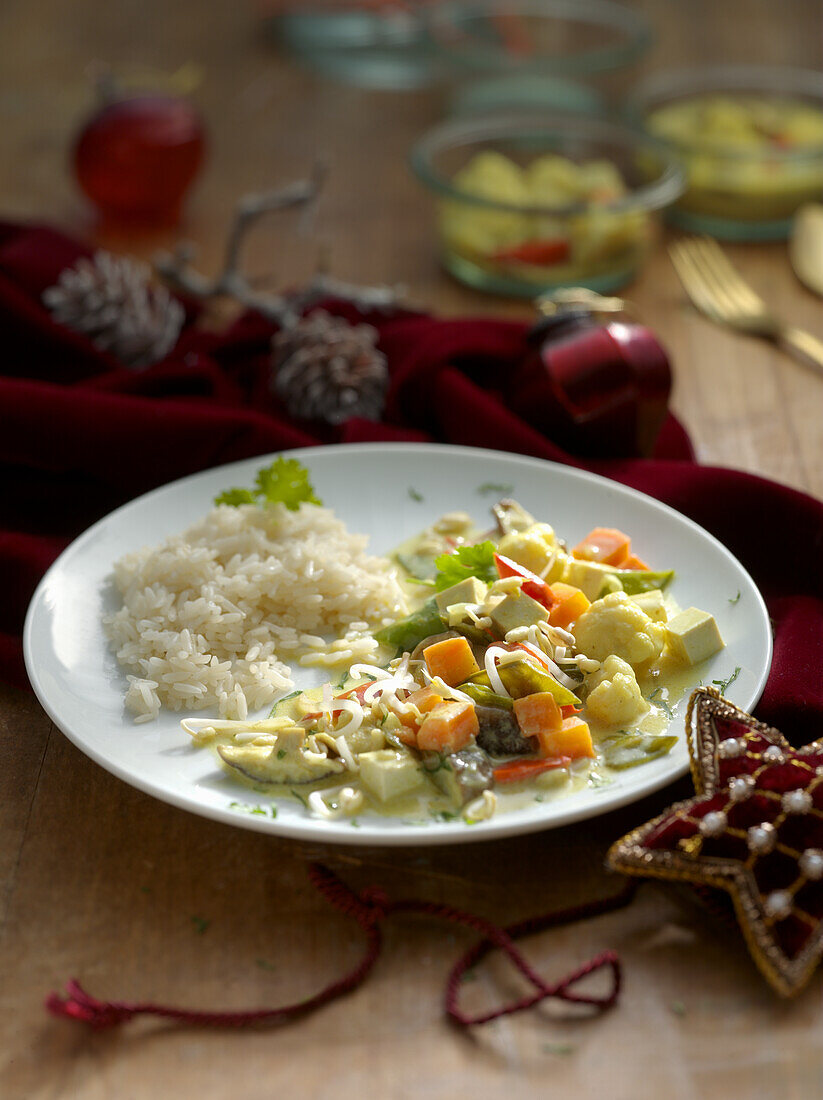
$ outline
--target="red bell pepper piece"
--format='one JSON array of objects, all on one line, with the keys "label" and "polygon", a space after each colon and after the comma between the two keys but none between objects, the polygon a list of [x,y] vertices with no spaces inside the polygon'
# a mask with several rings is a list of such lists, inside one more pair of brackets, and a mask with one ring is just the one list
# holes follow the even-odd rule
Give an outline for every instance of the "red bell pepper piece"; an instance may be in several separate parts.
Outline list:
[{"label": "red bell pepper piece", "polygon": [[570,763],[571,758],[567,756],[541,759],[525,758],[517,759],[494,768],[493,773],[495,782],[503,784],[530,779],[545,771],[565,767]]},{"label": "red bell pepper piece", "polygon": [[513,576],[523,578],[521,591],[550,610],[557,602],[548,584],[537,575],[506,556],[495,553],[494,558],[500,579]]},{"label": "red bell pepper piece", "polygon": [[508,248],[502,249],[493,254],[492,259],[496,261],[514,261],[541,266],[551,266],[562,262],[568,259],[570,255],[570,246],[568,241],[563,239],[552,239],[548,240],[535,240],[524,242],[519,245]]}]

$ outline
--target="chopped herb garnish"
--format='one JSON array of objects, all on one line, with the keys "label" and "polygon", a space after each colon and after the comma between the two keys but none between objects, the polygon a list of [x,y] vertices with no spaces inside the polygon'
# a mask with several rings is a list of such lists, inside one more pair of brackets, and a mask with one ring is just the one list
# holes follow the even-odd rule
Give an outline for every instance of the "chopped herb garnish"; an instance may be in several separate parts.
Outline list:
[{"label": "chopped herb garnish", "polygon": [[735,596],[728,599],[728,602],[732,605],[736,605],[740,601],[741,597],[741,591],[738,590]]},{"label": "chopped herb garnish", "polygon": [[717,686],[721,694],[725,694],[728,688],[738,677],[741,671],[741,667],[737,666],[732,674],[726,679],[714,679],[710,682],[714,685]]},{"label": "chopped herb garnish", "polygon": [[674,708],[665,700],[659,697],[662,689],[659,685],[647,698],[647,701],[653,702],[662,709],[663,709],[669,719],[673,719],[675,716]]},{"label": "chopped herb garnish", "polygon": [[541,803],[544,801],[544,797],[542,794],[539,794],[535,795],[533,800],[536,802]]},{"label": "chopped herb garnish", "polygon": [[410,498],[414,501],[418,502],[422,502],[424,499],[423,495],[416,489],[410,486],[408,489],[408,494]]},{"label": "chopped herb garnish", "polygon": [[360,827],[360,823],[358,819],[356,818],[352,818],[349,823],[351,827],[358,828]]},{"label": "chopped herb garnish", "polygon": [[264,959],[258,958],[256,961],[256,965],[261,969],[270,971],[274,971],[276,969],[275,965]]},{"label": "chopped herb garnish", "polygon": [[433,811],[431,816],[435,820],[446,822],[454,821],[457,817],[457,814],[449,811],[442,810],[440,811]]},{"label": "chopped herb garnish", "polygon": [[482,484],[478,487],[477,492],[482,495],[496,493],[505,495],[514,492],[514,484],[503,483],[487,482]]},{"label": "chopped herb garnish", "polygon": [[675,1015],[682,1016],[686,1016],[686,1007],[683,1001],[679,1000],[671,1001],[670,1009]]},{"label": "chopped herb garnish", "polygon": [[438,572],[435,584],[437,591],[442,591],[470,577],[475,577],[487,583],[491,583],[498,579],[498,573],[494,558],[496,548],[491,541],[487,540],[474,545],[460,546],[452,553],[443,554],[434,559]]},{"label": "chopped herb garnish", "polygon": [[277,759],[283,759],[287,754],[287,750],[283,749],[279,749],[277,753]]},{"label": "chopped herb garnish", "polygon": [[288,510],[297,511],[301,503],[318,505],[322,503],[316,496],[310,482],[308,469],[295,459],[289,459],[281,456],[275,459],[270,466],[260,469],[256,476],[255,485],[252,489],[232,488],[215,497],[215,503],[234,506],[253,503],[266,504],[283,503]]},{"label": "chopped herb garnish", "polygon": [[202,935],[206,932],[210,925],[211,921],[199,916],[191,916],[191,920],[198,935]]},{"label": "chopped herb garnish", "polygon": [[150,887],[144,885],[140,887],[140,891],[145,894],[149,894],[152,892]]},{"label": "chopped herb garnish", "polygon": [[557,1043],[543,1043],[541,1049],[546,1053],[565,1056],[572,1054],[576,1048],[574,1044],[559,1042]]},{"label": "chopped herb garnish", "polygon": [[268,807],[265,807],[259,804],[247,804],[232,800],[229,804],[229,808],[252,815],[265,816],[270,815],[273,819],[277,817],[277,808],[273,804]]},{"label": "chopped herb garnish", "polygon": [[426,767],[427,774],[434,774],[442,770],[451,771],[452,767],[448,760],[448,755],[444,753],[438,753],[438,763],[433,767]]},{"label": "chopped herb garnish", "polygon": [[595,788],[604,788],[610,786],[613,781],[595,772],[590,772],[589,777],[589,785]]},{"label": "chopped herb garnish", "polygon": [[305,796],[300,793],[294,789],[290,789],[290,793],[302,803],[304,807],[308,808],[308,802]]}]

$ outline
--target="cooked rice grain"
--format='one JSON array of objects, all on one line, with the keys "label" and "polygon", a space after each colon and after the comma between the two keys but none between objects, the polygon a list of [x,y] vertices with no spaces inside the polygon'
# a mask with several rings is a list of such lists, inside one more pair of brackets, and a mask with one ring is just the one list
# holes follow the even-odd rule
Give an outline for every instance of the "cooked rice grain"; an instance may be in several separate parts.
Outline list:
[{"label": "cooked rice grain", "polygon": [[[294,686],[285,661],[306,657],[306,663],[334,663],[369,660],[378,647],[369,632],[405,614],[405,602],[397,577],[386,560],[365,554],[367,536],[351,535],[330,510],[305,504],[295,513],[282,506],[219,506],[183,535],[173,537],[158,547],[129,554],[114,565],[114,578],[124,606],[105,620],[105,628],[121,664],[129,671],[125,705],[140,723],[157,718],[161,704],[173,710],[218,707],[221,717],[241,719],[272,702],[278,693]],[[327,648],[322,635],[339,639]]]}]

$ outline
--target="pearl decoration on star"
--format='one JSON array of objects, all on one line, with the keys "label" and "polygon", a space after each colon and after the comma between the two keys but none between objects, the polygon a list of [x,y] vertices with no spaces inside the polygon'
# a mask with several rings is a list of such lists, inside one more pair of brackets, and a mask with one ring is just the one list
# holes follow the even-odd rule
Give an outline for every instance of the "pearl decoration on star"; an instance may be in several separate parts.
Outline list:
[{"label": "pearl decoration on star", "polygon": [[771,764],[782,764],[785,760],[784,754],[781,748],[776,745],[772,745],[763,752],[763,760]]},{"label": "pearl decoration on star", "polygon": [[802,873],[810,880],[817,881],[823,878],[823,851],[814,847],[804,850],[799,860],[799,866]]},{"label": "pearl decoration on star", "polygon": [[732,802],[741,802],[749,798],[755,787],[755,780],[753,776],[749,775],[734,777],[729,783],[729,794]]},{"label": "pearl decoration on star", "polygon": [[725,813],[721,811],[715,811],[707,813],[701,820],[699,828],[701,833],[704,837],[715,837],[721,835],[725,831],[727,823],[727,818]]},{"label": "pearl decoration on star", "polygon": [[772,851],[777,841],[777,834],[774,827],[771,823],[765,822],[760,825],[749,827],[747,834],[747,842],[750,851],[758,855],[766,855]]},{"label": "pearl decoration on star", "polygon": [[784,792],[781,801],[781,805],[784,812],[788,814],[805,814],[811,809],[813,804],[811,796],[807,790],[801,789]]},{"label": "pearl decoration on star", "polygon": [[790,915],[792,908],[792,895],[787,891],[778,890],[771,893],[764,899],[764,908],[767,915],[772,918],[777,919],[782,919]]},{"label": "pearl decoration on star", "polygon": [[744,739],[740,738],[731,738],[719,743],[717,751],[719,757],[724,759],[737,758],[746,752],[746,743]]}]

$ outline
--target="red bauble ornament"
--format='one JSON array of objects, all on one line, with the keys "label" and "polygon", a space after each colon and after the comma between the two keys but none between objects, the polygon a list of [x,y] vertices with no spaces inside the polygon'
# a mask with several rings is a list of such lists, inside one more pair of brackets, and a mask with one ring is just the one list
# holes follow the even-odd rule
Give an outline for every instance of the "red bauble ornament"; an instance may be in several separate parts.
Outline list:
[{"label": "red bauble ornament", "polygon": [[74,166],[77,179],[84,192],[104,215],[115,220],[154,223],[171,223],[177,219],[182,202],[201,165],[205,150],[205,134],[200,115],[189,102],[179,97],[160,95],[142,95],[107,103],[92,116],[81,131],[74,150]]}]

